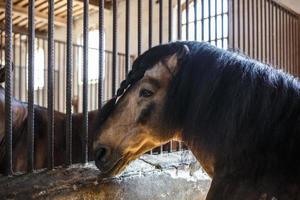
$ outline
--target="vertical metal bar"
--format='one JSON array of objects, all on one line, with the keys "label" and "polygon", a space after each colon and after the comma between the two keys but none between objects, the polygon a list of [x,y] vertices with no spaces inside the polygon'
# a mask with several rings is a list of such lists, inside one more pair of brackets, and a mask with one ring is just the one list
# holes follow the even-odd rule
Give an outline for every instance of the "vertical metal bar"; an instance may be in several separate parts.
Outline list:
[{"label": "vertical metal bar", "polygon": [[152,22],[153,14],[153,1],[151,0],[149,0],[149,22],[148,37],[148,47],[151,48],[152,46],[152,26],[153,20]]},{"label": "vertical metal bar", "polygon": [[280,6],[279,9],[279,36],[280,34],[279,41],[279,63],[280,67],[284,69],[283,62],[282,63],[283,59],[282,53],[283,51],[283,41],[282,43],[283,39],[282,41],[283,37],[283,33],[282,30],[283,28],[282,23],[283,25],[282,21],[283,23],[282,14],[282,10]]},{"label": "vertical metal bar", "polygon": [[185,3],[186,7],[186,40],[189,40],[189,0],[186,0],[186,5]]},{"label": "vertical metal bar", "polygon": [[83,151],[83,163],[87,163],[88,161],[88,53],[89,45],[88,43],[89,39],[88,35],[89,31],[89,4],[89,0],[84,0],[84,4],[83,23],[83,141],[83,145],[82,149]]},{"label": "vertical metal bar", "polygon": [[263,49],[264,51],[263,46],[263,31],[264,33],[263,22],[264,22],[263,19],[263,1],[265,0],[260,0],[260,48],[259,46],[260,52],[260,60],[263,61]]},{"label": "vertical metal bar", "polygon": [[265,46],[264,50],[265,54],[265,58],[264,59],[266,63],[268,60],[268,52],[267,50],[268,46],[267,42],[268,40],[267,27],[268,29],[267,22],[267,0],[263,1],[265,2],[264,5],[265,3],[264,10],[264,20],[265,18],[264,23],[264,25],[265,29],[264,27],[265,39],[264,37]]},{"label": "vertical metal bar", "polygon": [[[129,70],[130,64],[130,0],[126,0],[126,14],[125,21],[126,25],[125,42],[125,73],[127,74]],[[101,22],[102,26],[102,32],[104,32],[104,20],[102,16]],[[103,5],[102,5],[101,9],[102,11],[100,12],[104,12],[104,0],[101,0]],[[99,86],[100,88],[100,85]]]},{"label": "vertical metal bar", "polygon": [[142,38],[141,39],[142,35],[142,4],[141,0],[138,0],[138,7],[137,5],[138,9],[137,11],[138,15],[138,35],[137,33],[138,37],[138,55],[142,54],[141,53],[142,41],[141,42]]},{"label": "vertical metal bar", "polygon": [[22,76],[23,78],[22,73],[22,66],[23,68],[22,63],[22,36],[23,35],[19,34],[19,99],[22,99],[22,79],[23,81]]},{"label": "vertical metal bar", "polygon": [[[99,0],[99,65],[98,84],[98,109],[100,110],[102,106],[103,97],[102,93],[103,83],[102,85],[104,62],[104,0]],[[126,61],[126,74],[128,71],[129,63],[130,62]],[[126,46],[126,60],[127,58],[127,54],[129,54]],[[128,36],[126,35],[126,43],[129,36],[129,33]],[[127,30],[126,33],[127,34]],[[127,26],[126,27],[127,29]]]},{"label": "vertical metal bar", "polygon": [[162,31],[163,27],[163,0],[159,0],[159,44],[162,44],[163,38],[163,29]]},{"label": "vertical metal bar", "polygon": [[5,141],[6,153],[5,152],[6,160],[6,175],[12,175],[13,171],[12,170],[12,119],[12,81],[11,77],[12,71],[12,5],[12,0],[6,0],[5,8],[6,6],[5,15]]},{"label": "vertical metal bar", "polygon": [[167,24],[169,25],[168,27],[169,31],[168,29],[169,37],[169,42],[172,41],[172,33],[173,35],[172,31],[173,17],[172,4],[172,0],[169,0],[169,10],[168,15],[169,13],[168,20],[169,23]]},{"label": "vertical metal bar", "polygon": [[67,70],[66,79],[66,164],[71,166],[72,162],[72,104],[72,78],[73,70],[72,72],[73,66],[73,47],[72,36],[73,32],[72,28],[73,16],[73,0],[68,0],[67,3],[67,46],[66,51],[67,55],[66,72]]},{"label": "vertical metal bar", "polygon": [[[220,47],[224,48],[224,0],[221,0],[221,32],[222,30],[221,34],[222,46]],[[228,29],[229,31],[229,28]]]},{"label": "vertical metal bar", "polygon": [[273,61],[273,57],[272,53],[273,51],[272,47],[273,43],[273,5],[271,1],[272,0],[269,0],[269,20],[270,18],[269,23],[269,47],[270,61],[268,61],[272,64],[274,64]]},{"label": "vertical metal bar", "polygon": [[117,0],[113,0],[113,42],[113,46],[112,63],[112,95],[115,95],[116,85],[116,76],[117,58]]},{"label": "vertical metal bar", "polygon": [[247,0],[247,34],[248,32],[247,38],[248,36],[247,41],[247,52],[249,56],[250,54],[250,3],[249,1],[251,0]]},{"label": "vertical metal bar", "polygon": [[255,6],[255,1],[253,0],[252,3],[252,7],[251,5],[252,11],[252,26],[251,24],[252,28],[252,39],[251,37],[252,41],[252,57],[255,58],[255,47],[256,49],[255,42],[255,11],[254,13],[255,8],[256,4]]},{"label": "vertical metal bar", "polygon": [[29,0],[28,13],[28,67],[28,122],[27,120],[28,126],[28,134],[27,138],[28,146],[28,171],[31,172],[34,170],[34,106],[34,68],[35,68],[34,64],[35,54],[34,56],[35,42],[35,25],[34,21],[35,9],[35,0]]},{"label": "vertical metal bar", "polygon": [[182,39],[182,20],[181,5],[181,0],[177,0],[177,39],[180,40]]},{"label": "vertical metal bar", "polygon": [[277,60],[278,62],[278,52],[277,54],[278,50],[278,11],[277,6],[278,5],[274,4],[275,12],[274,10],[275,14],[275,21],[274,25],[275,25],[273,32],[274,33],[276,33],[274,43],[273,50],[274,66],[275,64],[277,68],[278,63]]},{"label": "vertical metal bar", "polygon": [[237,0],[237,32],[238,30],[237,36],[237,40],[238,42],[237,47],[240,48],[241,48],[240,41],[241,36],[240,31],[240,0]]},{"label": "vertical metal bar", "polygon": [[255,45],[256,53],[256,57],[254,58],[259,59],[259,0],[256,0],[256,47]]},{"label": "vertical metal bar", "polygon": [[208,40],[211,44],[211,0],[208,0],[208,24],[209,34],[209,38]]},{"label": "vertical metal bar", "polygon": [[202,36],[201,40],[204,41],[204,26],[205,28],[204,23],[204,0],[201,0],[201,16],[202,14],[201,19],[201,35],[202,33],[201,38]]},{"label": "vertical metal bar", "polygon": [[198,4],[197,0],[194,0],[194,40],[197,41],[197,34],[198,30],[197,23],[198,25],[197,20],[198,20],[197,17],[197,12],[198,14],[197,8],[197,4]]},{"label": "vertical metal bar", "polygon": [[48,169],[53,169],[54,165],[54,118],[53,97],[53,86],[54,54],[54,0],[48,0],[48,125],[47,129],[48,135]]},{"label": "vertical metal bar", "polygon": [[243,0],[242,3],[243,4],[242,11],[243,12],[242,16],[243,14],[242,18],[243,22],[242,20],[243,26],[242,24],[243,32],[242,38],[243,42],[242,40],[243,46],[243,52],[246,52],[246,47],[245,49],[246,41],[246,28],[245,13],[245,0]]},{"label": "vertical metal bar", "polygon": [[217,19],[217,15],[218,17],[217,12],[218,5],[216,4],[218,4],[217,0],[215,0],[215,45],[217,46],[218,37],[217,39],[218,33],[217,35],[218,31],[218,27],[216,26],[218,26]]}]

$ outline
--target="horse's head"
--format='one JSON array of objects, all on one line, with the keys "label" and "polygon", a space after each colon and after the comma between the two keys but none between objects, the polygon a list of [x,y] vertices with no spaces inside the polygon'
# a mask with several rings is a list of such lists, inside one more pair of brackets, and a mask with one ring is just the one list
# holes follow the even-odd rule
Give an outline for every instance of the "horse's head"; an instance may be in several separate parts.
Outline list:
[{"label": "horse's head", "polygon": [[153,148],[174,139],[180,139],[180,135],[175,131],[171,131],[165,126],[163,116],[164,105],[169,85],[172,79],[179,69],[183,60],[186,56],[189,50],[187,46],[180,43],[171,43],[171,44],[155,47],[146,52],[142,55],[134,62],[132,71],[128,75],[125,81],[122,82],[116,97],[111,100],[102,109],[96,122],[99,126],[96,130],[93,146],[95,154],[95,161],[97,166],[105,175],[109,176],[116,175],[125,168],[128,163]]}]

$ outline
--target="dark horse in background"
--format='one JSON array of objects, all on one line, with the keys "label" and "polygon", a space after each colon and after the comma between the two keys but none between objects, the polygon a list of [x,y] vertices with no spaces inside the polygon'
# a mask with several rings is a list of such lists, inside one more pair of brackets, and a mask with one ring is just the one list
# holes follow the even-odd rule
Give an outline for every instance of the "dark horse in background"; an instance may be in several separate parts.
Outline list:
[{"label": "dark horse in background", "polygon": [[207,195],[207,200],[250,200],[255,199],[285,200],[300,199],[300,84],[296,78],[258,62],[232,52],[222,50],[205,43],[193,42],[176,42],[155,47],[147,51],[134,62],[132,70],[121,84],[116,96],[107,103],[96,118],[97,124],[94,128],[95,135],[93,147],[95,152],[95,159],[97,167],[101,170],[104,176],[112,176],[121,172],[128,163],[154,147],[175,139],[183,141],[189,147],[203,167],[212,179],[211,187]]},{"label": "dark horse in background", "polygon": [[[12,98],[13,128],[13,172],[22,172],[27,171],[27,113],[28,115],[27,104]],[[48,122],[47,115],[47,108],[42,107],[35,105],[34,110],[35,144],[34,165],[35,169],[47,168],[47,126]],[[66,156],[66,116],[64,113],[56,112],[54,114],[54,165],[56,166],[64,164]],[[73,163],[77,163],[82,162],[83,155],[82,152],[82,130],[83,114],[74,114],[72,118],[73,122],[72,127],[73,136],[72,141],[73,152],[72,153]],[[4,124],[5,120],[5,112],[4,108],[5,104],[4,98],[5,94],[4,88],[0,86],[0,174],[5,172],[5,128]],[[98,111],[91,111],[89,114],[89,128],[92,124],[91,122],[94,118]],[[4,68],[0,68],[0,83],[5,81],[5,72]],[[91,144],[91,137],[89,142]]]}]

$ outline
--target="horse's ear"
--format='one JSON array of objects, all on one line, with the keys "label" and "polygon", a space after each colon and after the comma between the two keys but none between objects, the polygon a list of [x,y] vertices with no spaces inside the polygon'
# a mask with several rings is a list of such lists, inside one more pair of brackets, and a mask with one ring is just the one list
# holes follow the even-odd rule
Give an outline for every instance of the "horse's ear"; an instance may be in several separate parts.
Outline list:
[{"label": "horse's ear", "polygon": [[182,62],[188,55],[190,51],[187,45],[182,45],[177,52],[168,58],[166,62],[171,72],[174,74],[178,71],[180,67]]}]

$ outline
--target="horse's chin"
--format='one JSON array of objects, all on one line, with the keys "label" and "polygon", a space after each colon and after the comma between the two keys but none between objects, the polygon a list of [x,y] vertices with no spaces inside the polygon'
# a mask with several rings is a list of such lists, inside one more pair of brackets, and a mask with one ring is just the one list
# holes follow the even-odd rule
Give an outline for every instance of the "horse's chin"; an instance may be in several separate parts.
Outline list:
[{"label": "horse's chin", "polygon": [[97,162],[96,165],[98,169],[99,169],[101,173],[100,172],[100,177],[105,178],[113,177],[119,175],[124,169],[127,165],[126,163],[127,163],[125,159],[123,158],[121,158],[119,159],[111,165],[109,166],[105,166],[105,167],[97,165]]}]

